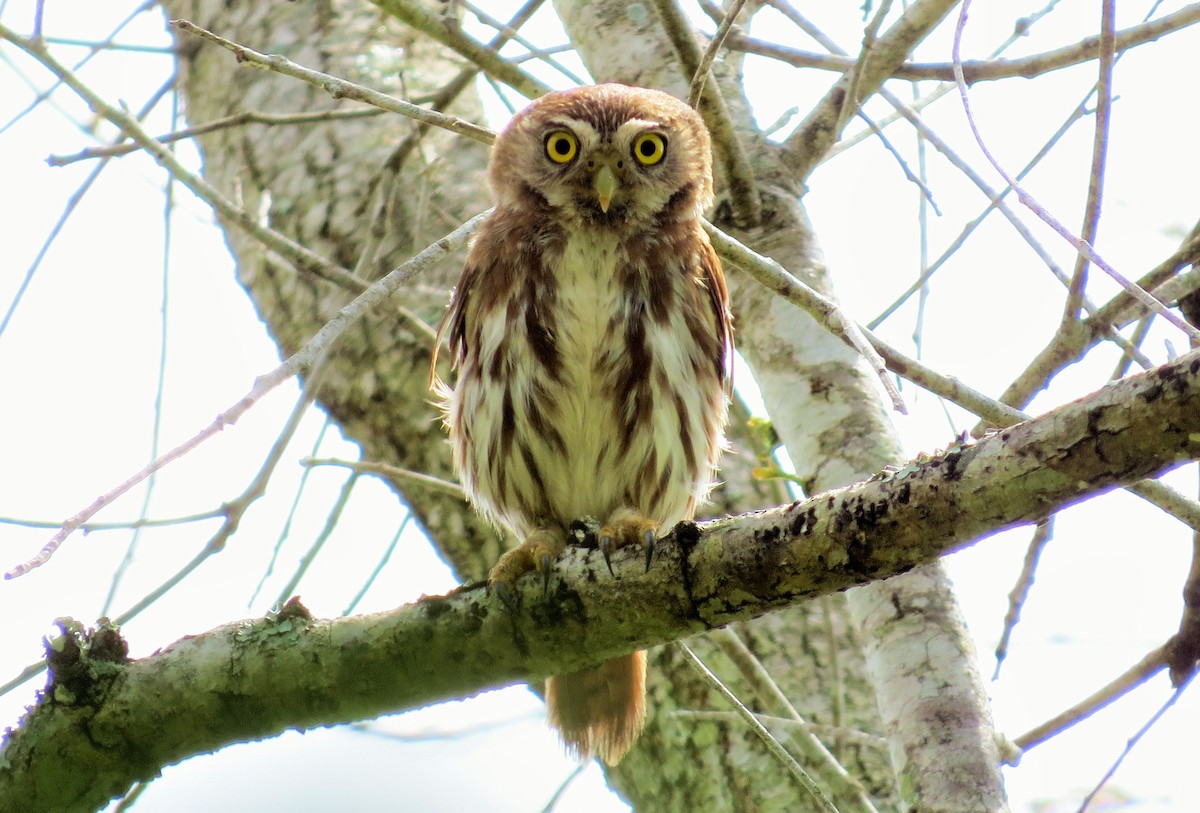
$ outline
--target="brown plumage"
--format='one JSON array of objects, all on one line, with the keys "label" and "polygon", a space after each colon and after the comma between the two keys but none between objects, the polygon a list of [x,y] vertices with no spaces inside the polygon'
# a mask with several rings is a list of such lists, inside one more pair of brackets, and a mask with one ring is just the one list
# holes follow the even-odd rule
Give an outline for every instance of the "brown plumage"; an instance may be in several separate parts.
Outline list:
[{"label": "brown plumage", "polygon": [[[598,538],[604,550],[648,541],[692,514],[707,491],[722,444],[731,361],[731,331],[724,276],[699,220],[713,195],[709,136],[698,114],[662,92],[609,84],[547,94],[514,116],[493,147],[489,177],[497,208],[479,231],[440,331],[454,353],[457,375],[453,387],[440,386],[457,471],[474,505],[492,522],[511,531],[521,544],[503,556],[490,573],[490,583],[504,588],[529,570],[548,568],[566,545],[569,523],[591,516],[603,523]],[[635,741],[644,721],[645,653],[637,652],[584,671],[551,677],[545,686],[549,717],[572,753],[616,763]]]}]

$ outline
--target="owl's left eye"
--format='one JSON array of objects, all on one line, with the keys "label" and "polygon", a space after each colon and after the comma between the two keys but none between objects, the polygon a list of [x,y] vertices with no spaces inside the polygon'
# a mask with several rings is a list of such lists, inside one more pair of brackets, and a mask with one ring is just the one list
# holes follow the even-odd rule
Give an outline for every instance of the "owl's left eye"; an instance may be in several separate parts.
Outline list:
[{"label": "owl's left eye", "polygon": [[577,138],[567,130],[556,130],[549,133],[545,138],[545,150],[547,157],[555,163],[564,164],[569,162],[575,158],[578,148]]},{"label": "owl's left eye", "polygon": [[632,152],[635,159],[644,166],[652,166],[662,161],[665,156],[667,144],[665,137],[658,133],[651,132],[640,135],[634,142]]}]

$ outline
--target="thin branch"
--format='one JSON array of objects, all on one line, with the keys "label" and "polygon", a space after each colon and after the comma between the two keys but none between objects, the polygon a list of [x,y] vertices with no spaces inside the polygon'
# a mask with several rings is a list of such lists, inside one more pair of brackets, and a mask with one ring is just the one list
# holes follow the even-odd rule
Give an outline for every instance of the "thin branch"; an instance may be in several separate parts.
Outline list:
[{"label": "thin branch", "polygon": [[[837,124],[843,120],[842,111],[846,104],[858,106],[879,89],[884,81],[891,77],[913,47],[924,39],[952,9],[957,0],[916,0],[876,43],[870,60],[852,77],[845,74],[815,107],[784,144],[786,162],[797,181],[803,182],[842,134]],[[848,90],[853,82],[858,98],[848,98]]]},{"label": "thin branch", "polygon": [[[158,136],[154,139],[162,145],[221,130],[256,124],[275,126],[297,125],[377,116],[385,112],[382,108],[358,108],[350,110],[334,110],[289,114],[272,114],[249,111],[231,115],[213,121]],[[52,167],[60,167],[84,160],[125,155],[142,149],[141,144],[125,142],[108,146],[87,148],[71,155],[50,155],[45,161]]]},{"label": "thin branch", "polygon": [[291,577],[280,590],[276,600],[276,606],[282,606],[295,592],[300,582],[336,528],[360,475],[353,471],[343,484],[337,499],[325,519],[322,529],[299,561]]},{"label": "thin branch", "polygon": [[527,49],[529,53],[523,57],[539,59],[555,69],[570,81],[578,85],[583,85],[588,83],[554,58],[549,51],[538,47],[520,34],[518,29],[543,5],[544,0],[531,0],[514,15],[514,21],[507,24],[491,16],[473,4],[464,0],[464,6],[481,22],[495,29],[499,36],[486,46],[498,52],[501,45],[510,39]]},{"label": "thin branch", "polygon": [[[175,204],[175,181],[173,176],[167,171],[164,190],[163,229],[160,281],[158,361],[155,372],[155,391],[150,432],[151,443],[148,456],[151,461],[158,457],[162,441],[163,399],[166,378],[169,336],[170,280],[173,225],[173,215]],[[140,527],[132,532],[124,557],[114,570],[109,590],[98,614],[102,617],[108,617],[117,592],[126,572],[133,562],[142,532]],[[147,478],[142,507],[138,518],[147,518],[158,480],[154,473]],[[180,99],[178,93],[172,95],[171,114],[171,126],[177,127],[180,115]]]},{"label": "thin branch", "polygon": [[891,6],[891,0],[882,0],[875,9],[875,13],[864,30],[861,49],[853,67],[846,75],[848,82],[846,90],[846,100],[841,106],[835,130],[840,133],[853,113],[861,109],[863,100],[859,96],[859,85],[878,39],[878,32]]},{"label": "thin branch", "polygon": [[986,159],[1014,190],[1021,202],[1093,264],[1100,268],[1144,306],[1179,329],[1191,339],[1200,339],[1200,331],[1170,311],[1168,307],[1135,283],[1127,279],[1106,262],[1087,242],[1076,236],[1034,199],[1004,168],[990,151],[977,126],[971,108],[968,89],[963,75],[960,57],[962,36],[972,0],[964,0],[959,16],[952,47],[956,79],[964,112],[967,118],[969,128]]},{"label": "thin branch", "polygon": [[109,104],[63,65],[53,58],[42,43],[19,36],[0,22],[0,38],[9,41],[39,61],[86,101],[96,113],[119,127],[199,197],[209,203],[223,217],[240,227],[264,245],[299,268],[353,291],[360,292],[368,288],[367,283],[312,251],[277,232],[262,225],[258,218],[237,206],[218,190],[182,165],[173,153],[146,133],[135,118],[122,109]]},{"label": "thin branch", "polygon": [[[222,524],[193,558],[114,619],[112,623],[119,626],[133,619],[180,583],[206,560],[224,550],[229,540],[236,532],[246,512],[265,493],[268,482],[313,398],[316,378],[311,375],[284,426],[255,476],[245,490],[237,497],[223,504],[215,514],[223,519]],[[45,670],[48,664],[43,660],[28,666],[17,676],[0,688],[1,695]]]},{"label": "thin branch", "polygon": [[[1061,370],[1078,359],[1094,344],[1135,319],[1141,318],[1146,312],[1139,301],[1123,290],[1116,295],[1095,314],[1082,322],[1061,328],[1020,375],[1008,386],[999,400],[1021,408]],[[1139,278],[1140,287],[1153,289],[1156,297],[1163,302],[1174,302],[1200,286],[1200,220],[1171,256]],[[1183,273],[1178,271],[1189,266],[1193,268]]]},{"label": "thin branch", "polygon": [[1180,685],[1140,729],[1128,740],[1124,749],[1095,787],[1085,798],[1078,809],[1078,813],[1084,813],[1101,789],[1116,772],[1125,759],[1132,751],[1144,736],[1175,703],[1190,684],[1193,675]]},{"label": "thin branch", "polygon": [[[44,240],[22,279],[0,320],[0,337],[4,334],[12,318],[19,307],[43,260],[61,233],[67,222],[106,166],[106,161],[95,167],[69,197],[61,213]],[[175,78],[173,75],[153,94],[136,114],[138,120],[144,119],[173,87]],[[126,138],[122,133],[113,143],[119,143]]]},{"label": "thin branch", "polygon": [[[1092,36],[1072,45],[1040,54],[1010,59],[968,60],[961,63],[965,80],[968,84],[1019,77],[1032,78],[1064,68],[1088,62],[1097,58],[1100,37]],[[856,60],[850,57],[805,51],[738,34],[732,34],[726,40],[730,48],[774,59],[796,67],[812,68],[845,74],[853,70]],[[1184,29],[1200,22],[1200,3],[1193,3],[1172,14],[1116,32],[1113,44],[1115,53],[1122,53]],[[892,78],[917,81],[922,80],[954,81],[954,63],[902,63],[893,71]]]},{"label": "thin branch", "polygon": [[532,99],[550,92],[551,88],[501,56],[496,52],[464,34],[457,26],[451,26],[446,17],[432,13],[413,0],[371,0],[375,5],[390,15],[427,35],[469,60],[490,76],[509,85],[527,98]]},{"label": "thin branch", "polygon": [[221,37],[186,20],[171,20],[170,26],[219,45],[233,53],[238,62],[266,69],[301,80],[328,93],[334,99],[352,99],[432,125],[440,127],[488,145],[494,141],[495,135],[491,130],[457,117],[425,109],[412,103],[343,79],[298,65],[282,55],[261,53]]},{"label": "thin branch", "polygon": [[[750,683],[761,705],[771,705],[789,721],[800,726],[793,730],[802,750],[802,754],[808,763],[816,766],[816,772],[837,801],[842,812],[877,813],[875,808],[861,783],[842,766],[791,703],[763,664],[732,627],[713,632],[710,637],[731,660],[745,679]],[[742,709],[738,709],[738,714],[744,716]]]},{"label": "thin branch", "polygon": [[357,473],[379,475],[400,483],[410,484],[429,489],[465,500],[466,495],[460,484],[427,474],[373,461],[353,461],[330,458],[320,459],[310,457],[301,460],[301,465],[308,467],[327,466],[347,468]]},{"label": "thin branch", "polygon": [[829,813],[838,813],[838,810],[812,778],[782,746],[758,719],[698,657],[683,641],[677,641],[676,646],[700,676],[704,682],[723,696],[734,708],[737,713],[751,728],[764,744],[772,755],[784,766],[800,786],[808,792],[819,810]]},{"label": "thin branch", "polygon": [[[993,399],[952,376],[944,374],[901,352],[870,331],[855,325],[843,316],[835,303],[810,288],[773,260],[759,255],[706,222],[705,227],[716,249],[724,258],[743,269],[770,290],[803,309],[819,323],[857,349],[846,331],[860,332],[880,360],[871,363],[886,386],[895,387],[886,374],[888,370],[958,405],[997,427],[1007,427],[1028,419],[1029,415],[1003,401]],[[1128,490],[1146,499],[1192,527],[1200,527],[1200,505],[1161,483],[1145,481],[1128,486]],[[1200,267],[1165,283],[1156,291],[1165,298],[1178,295],[1177,289],[1192,290],[1194,285],[1200,285]],[[1192,248],[1190,242],[1159,268],[1172,264]],[[1192,240],[1197,242],[1196,250],[1200,252],[1200,224]],[[1157,270],[1146,277],[1158,278]]]},{"label": "thin branch", "polygon": [[1081,722],[1151,678],[1167,666],[1164,647],[1158,647],[1120,676],[1082,701],[1015,739],[1014,744],[1024,752],[1029,750]]},{"label": "thin branch", "polygon": [[[224,515],[218,508],[198,513],[179,517],[158,519],[141,519],[126,521],[84,523],[79,526],[79,531],[85,535],[96,532],[170,526],[219,518]],[[61,528],[61,521],[33,520],[9,517],[0,517],[0,523],[25,527],[52,530]]]},{"label": "thin branch", "polygon": [[[1100,41],[1098,66],[1099,76],[1096,86],[1097,104],[1092,160],[1088,177],[1088,190],[1080,239],[1089,245],[1095,246],[1102,202],[1112,106],[1112,86],[1114,53],[1115,0],[1102,0]],[[1084,254],[1078,254],[1063,315],[1063,321],[1074,321],[1078,319],[1087,279],[1088,259]]]},{"label": "thin branch", "polygon": [[999,678],[1001,667],[1006,657],[1011,635],[1020,619],[1021,611],[1032,587],[1038,563],[1043,550],[1053,535],[1054,517],[1051,516],[1037,523],[1025,555],[1022,570],[1015,585],[1008,595],[1009,603],[1003,624],[1003,632],[995,650],[996,663],[992,678],[994,681]]},{"label": "thin branch", "polygon": [[723,17],[714,35],[710,41],[692,75],[689,87],[687,102],[694,109],[700,101],[704,87],[709,77],[709,72],[717,54],[723,46],[725,41],[747,0],[733,0],[732,4]]},{"label": "thin branch", "polygon": [[896,410],[902,414],[907,412],[903,400],[887,372],[887,366],[860,329],[836,303],[806,285],[772,259],[758,254],[706,221],[704,226],[717,253],[743,269],[771,291],[800,307],[813,316],[832,333],[845,341],[862,355],[877,373]]},{"label": "thin branch", "polygon": [[[783,728],[804,728],[836,744],[851,743],[879,750],[882,754],[887,752],[888,744],[886,738],[865,731],[829,725],[818,724],[806,721],[801,723],[789,718],[755,712],[755,717],[766,725],[773,725]],[[716,721],[729,724],[740,722],[742,718],[735,712],[727,712],[706,710],[678,709],[671,712],[674,716],[688,719]]]},{"label": "thin branch", "polygon": [[[965,243],[968,238],[990,214],[1000,209],[1001,203],[1013,189],[1007,186],[994,194],[980,213],[963,227],[959,234],[949,243],[937,260],[926,266],[916,280],[876,317],[866,324],[869,328],[875,329],[897,310],[914,294],[921,290],[931,278]],[[1081,119],[1087,113],[1086,100],[1070,113],[1058,129],[1016,175],[1020,181],[1048,155],[1052,146],[1059,142],[1073,124]],[[897,111],[896,116],[904,117],[908,111]],[[924,132],[918,128],[918,137],[926,139]],[[908,109],[917,110],[914,103]]]},{"label": "thin branch", "polygon": [[373,585],[390,560],[405,530],[413,520],[414,515],[410,511],[405,514],[387,547],[374,568],[364,581],[361,587],[342,612],[343,617],[350,615]]},{"label": "thin branch", "polygon": [[[762,218],[762,207],[755,175],[742,145],[719,85],[715,80],[702,82],[698,109],[713,137],[729,191],[734,222],[744,228],[759,224]],[[691,26],[676,0],[654,0],[653,4],[686,78],[694,79],[700,69],[703,57]]]},{"label": "thin branch", "polygon": [[[91,47],[88,54],[74,64],[72,71],[79,71],[93,58],[102,52],[103,48],[108,44],[134,20],[143,13],[159,4],[160,0],[145,0],[118,24],[104,40],[97,43]],[[55,81],[47,88],[36,92],[35,98],[25,107],[0,127],[0,136],[23,118],[23,117],[43,103],[51,99],[52,95],[63,83],[62,77],[56,74]],[[46,42],[45,38],[35,36],[34,39]],[[86,130],[83,124],[78,124],[79,129]]]},{"label": "thin branch", "polygon": [[[303,470],[289,509],[273,545],[271,555],[247,603],[248,608],[253,607],[266,583],[273,573],[284,545],[289,536],[298,510],[304,498],[312,469],[307,467]],[[332,418],[327,414],[310,450],[310,456],[317,453],[332,423]]]},{"label": "thin branch", "polygon": [[64,522],[59,530],[33,558],[9,570],[5,575],[6,579],[17,577],[45,563],[54,553],[66,538],[101,510],[111,504],[153,473],[186,454],[227,427],[233,425],[252,407],[273,389],[292,377],[306,373],[358,319],[390,296],[410,279],[463,246],[488,213],[484,211],[387,274],[346,305],[297,351],[272,371],[258,378],[250,391],[231,407],[218,415],[214,421],[191,438],[153,461]]}]

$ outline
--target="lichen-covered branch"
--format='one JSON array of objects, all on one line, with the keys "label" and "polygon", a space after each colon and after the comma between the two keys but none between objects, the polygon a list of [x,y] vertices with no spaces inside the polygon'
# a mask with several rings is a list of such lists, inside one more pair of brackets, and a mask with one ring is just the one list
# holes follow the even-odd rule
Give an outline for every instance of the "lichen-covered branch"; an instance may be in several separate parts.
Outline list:
[{"label": "lichen-covered branch", "polygon": [[523,580],[515,614],[480,584],[385,613],[326,621],[313,620],[294,602],[277,617],[233,624],[182,641],[151,657],[127,663],[110,630],[102,629],[98,640],[65,630],[52,655],[52,683],[41,702],[5,740],[0,778],[0,810],[92,810],[169,763],[234,742],[269,737],[284,731],[366,718],[521,680],[580,668],[638,647],[663,643],[911,569],[995,531],[1035,520],[1078,500],[1200,457],[1200,350],[1117,383],[1041,417],[842,489],[772,509],[697,526],[684,522],[660,546],[652,568],[644,569],[640,550],[622,550],[614,559],[612,577],[597,550],[574,550],[565,557],[545,593],[539,577]]}]

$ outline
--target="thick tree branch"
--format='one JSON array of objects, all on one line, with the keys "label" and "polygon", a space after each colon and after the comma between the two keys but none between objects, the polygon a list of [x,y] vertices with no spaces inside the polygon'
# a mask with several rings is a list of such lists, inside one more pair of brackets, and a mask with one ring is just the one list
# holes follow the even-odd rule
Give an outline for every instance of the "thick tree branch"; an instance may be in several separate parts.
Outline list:
[{"label": "thick tree branch", "polygon": [[513,615],[479,584],[377,615],[317,622],[296,607],[282,617],[236,623],[179,642],[155,656],[124,664],[104,629],[89,641],[65,634],[62,640],[90,646],[94,659],[68,658],[55,668],[55,681],[41,702],[5,740],[0,778],[0,809],[92,810],[169,763],[234,742],[273,736],[284,731],[368,718],[517,681],[573,670],[628,651],[755,617],[817,596],[907,571],[998,530],[1036,520],[1073,502],[1200,457],[1200,350],[1120,382],[1038,418],[857,484],[773,509],[696,526],[683,523],[662,545],[648,572],[637,550],[622,551],[613,562],[614,580],[596,551],[573,551],[565,557],[547,595],[536,577],[522,581],[521,610]]}]

